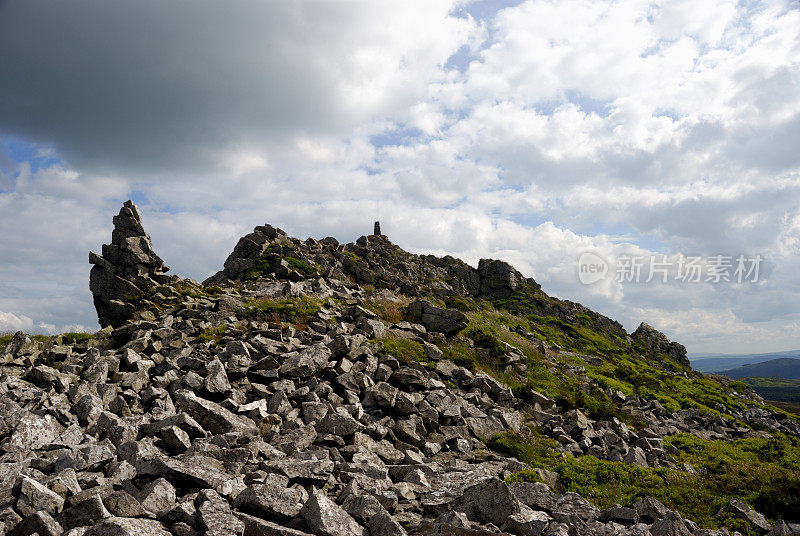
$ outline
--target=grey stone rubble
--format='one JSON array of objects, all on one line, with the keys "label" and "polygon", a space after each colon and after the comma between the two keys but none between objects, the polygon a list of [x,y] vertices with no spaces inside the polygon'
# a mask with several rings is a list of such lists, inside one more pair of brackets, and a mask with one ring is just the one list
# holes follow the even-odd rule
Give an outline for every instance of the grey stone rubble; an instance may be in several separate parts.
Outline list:
[{"label": "grey stone rubble", "polygon": [[[545,395],[533,392],[531,406],[513,396],[509,388],[483,373],[476,374],[432,353],[435,369],[379,354],[375,339],[390,331],[429,345],[446,335],[409,322],[388,325],[358,303],[367,296],[363,287],[326,274],[294,281],[267,277],[248,284],[181,296],[180,303],[146,319],[138,317],[101,331],[96,339],[70,344],[57,340],[44,344],[17,333],[0,360],[0,535],[285,535],[544,535],[725,534],[703,529],[649,497],[630,507],[600,511],[576,493],[557,493],[557,475],[541,471],[543,483],[505,483],[505,477],[528,466],[487,449],[484,440],[497,432],[536,424],[565,451],[650,466],[674,466],[674,460],[663,446],[663,436],[685,430],[709,438],[745,437],[753,432],[727,420],[690,411],[669,413],[656,402],[629,397],[624,405],[649,425],[638,434],[619,421],[594,421],[579,411],[565,411]],[[303,332],[292,325],[248,320],[241,313],[247,300],[262,297],[312,296],[324,302]],[[745,504],[730,503],[725,512],[748,521],[757,533],[800,534],[798,527],[781,522],[773,528]],[[488,293],[499,293],[510,273],[494,264],[480,282]],[[792,424],[763,413],[752,415],[767,429],[798,433]],[[218,341],[197,336],[221,327]],[[512,367],[515,348],[506,349]],[[134,206],[124,213],[139,218]]]}]

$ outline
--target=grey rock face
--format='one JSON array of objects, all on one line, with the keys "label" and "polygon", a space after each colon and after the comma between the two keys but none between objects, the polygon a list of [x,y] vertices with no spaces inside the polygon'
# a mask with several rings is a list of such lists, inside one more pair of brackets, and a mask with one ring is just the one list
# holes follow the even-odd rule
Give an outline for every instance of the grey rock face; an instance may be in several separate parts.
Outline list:
[{"label": "grey rock face", "polygon": [[63,528],[46,512],[37,512],[26,517],[9,532],[7,536],[27,536],[36,534],[39,536],[60,536],[63,532]]},{"label": "grey rock face", "polygon": [[41,511],[50,514],[57,514],[62,510],[64,503],[63,498],[35,480],[24,475],[20,477],[19,492],[16,506],[20,513],[25,516],[34,514]]},{"label": "grey rock face", "polygon": [[237,507],[263,517],[287,521],[297,517],[302,509],[308,497],[307,492],[300,486],[288,487],[289,477],[272,473],[265,477],[264,482],[252,484],[237,496],[234,503]]},{"label": "grey rock face", "polygon": [[130,201],[126,201],[119,213],[113,220],[114,226],[111,244],[103,245],[101,256],[90,251],[89,262],[94,265],[90,273],[90,286],[100,325],[118,327],[133,316],[135,309],[130,303],[132,297],[144,296],[160,285],[175,281],[175,279],[165,275],[168,270],[161,258],[153,251],[150,237],[145,231],[137,207]]}]

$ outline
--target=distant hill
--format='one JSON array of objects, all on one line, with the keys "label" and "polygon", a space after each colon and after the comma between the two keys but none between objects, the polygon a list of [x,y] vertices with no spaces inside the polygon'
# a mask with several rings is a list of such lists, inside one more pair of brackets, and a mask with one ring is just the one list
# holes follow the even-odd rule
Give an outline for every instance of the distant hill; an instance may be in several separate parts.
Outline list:
[{"label": "distant hill", "polygon": [[[761,396],[766,400],[787,403],[795,405],[800,404],[800,380],[794,379],[757,377],[751,378],[744,378],[743,381],[748,384]],[[796,407],[786,408],[796,410]]]},{"label": "distant hill", "polygon": [[794,358],[780,358],[766,361],[759,363],[749,364],[729,370],[723,371],[720,373],[733,378],[746,378],[750,377],[800,379],[800,359]]},{"label": "distant hill", "polygon": [[791,358],[800,359],[800,350],[790,350],[789,351],[753,354],[713,354],[709,353],[699,354],[689,354],[692,368],[698,371],[705,372],[715,372],[720,373],[741,367],[748,364],[756,364],[778,359],[783,358]]}]

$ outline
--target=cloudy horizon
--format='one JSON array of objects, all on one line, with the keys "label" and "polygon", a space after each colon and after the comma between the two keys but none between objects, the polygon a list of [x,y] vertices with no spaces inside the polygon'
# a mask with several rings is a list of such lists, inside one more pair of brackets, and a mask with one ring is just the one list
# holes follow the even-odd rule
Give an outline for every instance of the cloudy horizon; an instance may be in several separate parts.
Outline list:
[{"label": "cloudy horizon", "polygon": [[[346,243],[368,233],[376,219],[393,242],[414,253],[451,254],[475,265],[480,258],[500,258],[537,280],[549,294],[579,302],[622,323],[631,332],[644,320],[695,352],[748,353],[800,349],[800,31],[800,5],[791,1],[419,0],[399,3],[378,1],[218,2],[0,0],[0,331],[55,332],[98,329],[89,289],[87,253],[110,241],[112,217],[129,197],[138,204],[155,249],[176,274],[200,280],[219,270],[238,239],[257,225],[271,223],[300,238],[333,236]],[[677,277],[677,258],[763,258],[757,281],[688,282]],[[613,261],[630,257],[671,262],[668,281],[617,281]],[[582,285],[577,260],[587,251],[612,264],[606,279]]]}]

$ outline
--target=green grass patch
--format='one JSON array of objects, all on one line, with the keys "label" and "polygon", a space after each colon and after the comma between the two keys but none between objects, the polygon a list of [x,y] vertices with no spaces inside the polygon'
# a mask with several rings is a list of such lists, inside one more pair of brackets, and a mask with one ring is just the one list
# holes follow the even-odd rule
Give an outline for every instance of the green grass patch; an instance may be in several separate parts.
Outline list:
[{"label": "green grass patch", "polygon": [[369,310],[376,314],[381,319],[390,323],[399,323],[405,319],[403,308],[407,303],[407,301],[398,302],[393,300],[378,298],[370,298],[364,300],[361,304],[364,308]]},{"label": "green grass patch", "polygon": [[76,344],[81,342],[85,342],[96,338],[96,334],[81,332],[68,332],[59,335],[63,344]]},{"label": "green grass patch", "polygon": [[288,256],[283,258],[286,261],[290,268],[308,277],[312,277],[318,274],[318,268],[310,263],[304,260],[293,257]]},{"label": "green grass patch", "polygon": [[443,354],[443,359],[449,359],[457,365],[466,368],[472,372],[475,372],[478,366],[478,358],[476,352],[469,345],[462,341],[448,340],[438,345]]},{"label": "green grass patch", "polygon": [[246,303],[244,311],[244,316],[249,319],[256,319],[264,321],[281,322],[288,322],[302,327],[307,325],[311,317],[320,310],[322,301],[319,299],[304,296],[296,298],[276,299],[265,298],[253,300]]},{"label": "green grass patch", "polygon": [[226,332],[225,326],[220,326],[213,328],[204,328],[196,338],[196,342],[219,344],[220,340],[225,336]]},{"label": "green grass patch", "polygon": [[516,458],[521,461],[533,467],[549,468],[555,465],[562,459],[562,455],[555,450],[556,444],[552,439],[534,435],[524,436],[519,433],[511,431],[506,431],[498,434],[489,439],[487,446],[494,450]]},{"label": "green grass patch", "polygon": [[406,364],[417,361],[422,362],[427,361],[424,346],[418,342],[411,340],[400,338],[387,337],[387,338],[378,339],[381,344],[380,355],[391,355],[399,361]]}]

